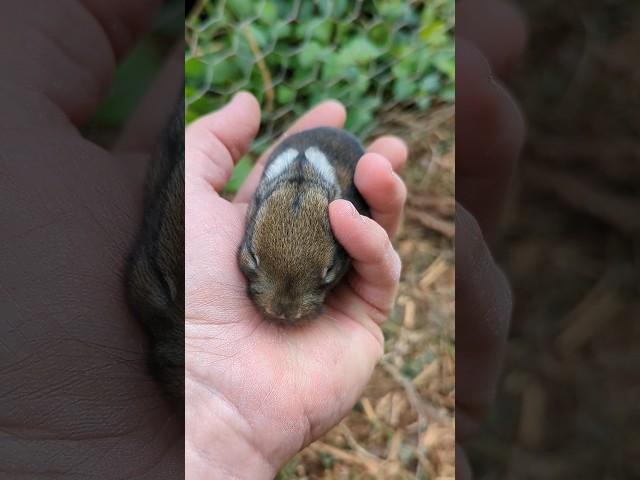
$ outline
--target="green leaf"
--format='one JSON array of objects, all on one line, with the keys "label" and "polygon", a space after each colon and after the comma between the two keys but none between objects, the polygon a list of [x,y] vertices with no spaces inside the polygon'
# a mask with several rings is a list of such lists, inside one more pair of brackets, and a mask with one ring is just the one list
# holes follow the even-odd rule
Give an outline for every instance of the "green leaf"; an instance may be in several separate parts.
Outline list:
[{"label": "green leaf", "polygon": [[436,68],[445,74],[449,79],[453,80],[455,77],[455,58],[452,52],[444,51],[440,51],[433,57],[432,61]]},{"label": "green leaf", "polygon": [[345,126],[347,130],[351,131],[358,135],[362,133],[366,127],[372,123],[375,111],[381,103],[381,100],[377,97],[372,96],[363,99],[357,107],[349,110]]},{"label": "green leaf", "polygon": [[263,48],[269,44],[269,34],[267,30],[255,22],[254,24],[249,25],[251,33],[259,46],[259,47]]},{"label": "green leaf", "polygon": [[374,26],[369,32],[369,37],[373,43],[380,47],[387,45],[390,39],[391,35],[391,26],[387,23],[381,23]]},{"label": "green leaf", "polygon": [[199,116],[204,115],[221,107],[224,102],[227,98],[218,97],[204,96],[194,101],[189,104],[189,110],[195,113]]},{"label": "green leaf", "polygon": [[416,92],[418,87],[415,82],[404,78],[397,78],[394,83],[393,89],[393,93],[395,100],[400,101],[406,100],[410,98]]},{"label": "green leaf", "polygon": [[440,77],[438,74],[432,73],[424,78],[420,83],[420,90],[428,94],[432,94],[437,92],[440,88],[441,84]]},{"label": "green leaf", "polygon": [[330,20],[323,20],[325,21],[316,22],[312,27],[312,38],[316,40],[322,44],[327,44],[330,42],[333,31],[333,22]]},{"label": "green leaf", "polygon": [[188,124],[192,122],[198,118],[199,116],[192,110],[190,109],[186,112],[185,116],[185,120],[186,124]]},{"label": "green leaf", "polygon": [[253,0],[227,0],[227,5],[229,9],[234,15],[238,20],[242,20],[250,18],[255,14]]},{"label": "green leaf", "polygon": [[379,10],[379,14],[384,18],[388,20],[397,20],[401,18],[407,10],[408,4],[409,3],[402,0],[389,0],[391,1],[380,2]]},{"label": "green leaf", "polygon": [[273,33],[276,38],[280,40],[285,39],[293,34],[294,30],[292,24],[289,23],[283,20],[283,21],[276,23],[273,29]]},{"label": "green leaf", "polygon": [[184,62],[186,63],[184,65],[185,77],[188,79],[189,83],[200,82],[203,80],[206,74],[206,66],[200,59],[196,58],[192,58]]},{"label": "green leaf", "polygon": [[331,55],[326,61],[322,67],[322,79],[327,80],[334,79],[340,76],[343,68],[340,58],[336,55]]},{"label": "green leaf", "polygon": [[276,6],[274,2],[267,0],[262,4],[259,16],[260,21],[267,26],[271,26],[277,21],[278,17],[278,11]]},{"label": "green leaf", "polygon": [[298,13],[298,20],[303,22],[310,19],[314,17],[314,2],[308,1],[301,1]]},{"label": "green leaf", "polygon": [[447,26],[440,20],[434,19],[429,24],[423,25],[419,32],[420,38],[428,44],[434,46],[443,45],[447,41],[446,34]]},{"label": "green leaf", "polygon": [[440,93],[440,97],[445,101],[450,103],[454,101],[455,99],[455,84],[448,84]]},{"label": "green leaf", "polygon": [[334,45],[338,46],[343,44],[347,39],[349,35],[351,28],[351,24],[342,23],[338,23],[335,27],[335,32]]},{"label": "green leaf", "polygon": [[356,93],[358,97],[362,96],[369,88],[371,81],[368,76],[364,75],[359,75],[354,81],[353,86],[352,84],[351,90]]},{"label": "green leaf", "polygon": [[338,54],[338,61],[342,66],[355,65],[365,65],[379,56],[381,52],[376,46],[365,37],[356,37],[341,49]]},{"label": "green leaf", "polygon": [[249,156],[244,156],[236,165],[233,171],[232,176],[230,180],[225,187],[225,191],[234,193],[237,192],[242,185],[252,169],[253,165],[251,160]]},{"label": "green leaf", "polygon": [[212,66],[212,86],[224,86],[230,84],[235,79],[243,75],[233,58],[228,58],[217,63]]},{"label": "green leaf", "polygon": [[412,76],[413,72],[412,63],[411,59],[407,60],[405,59],[393,65],[392,70],[393,75],[397,78],[408,78]]},{"label": "green leaf", "polygon": [[332,17],[337,19],[338,18],[342,18],[346,13],[347,15],[350,5],[350,0],[335,0],[333,6]]},{"label": "green leaf", "polygon": [[415,59],[415,75],[419,77],[423,76],[429,69],[432,65],[431,59],[432,55],[431,49],[426,46],[420,46],[416,52]]},{"label": "green leaf", "polygon": [[293,89],[285,85],[279,85],[276,90],[276,98],[279,105],[287,105],[291,103],[295,100],[296,96],[296,90]]},{"label": "green leaf", "polygon": [[304,68],[308,68],[313,66],[318,62],[323,60],[327,55],[328,49],[317,42],[313,41],[309,41],[305,46],[297,57],[300,66]]}]

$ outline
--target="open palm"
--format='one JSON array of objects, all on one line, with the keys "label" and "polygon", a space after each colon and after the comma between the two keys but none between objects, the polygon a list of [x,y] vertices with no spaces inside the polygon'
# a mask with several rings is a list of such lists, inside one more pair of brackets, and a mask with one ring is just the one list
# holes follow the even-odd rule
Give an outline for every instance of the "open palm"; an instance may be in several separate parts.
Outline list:
[{"label": "open palm", "polygon": [[[245,293],[246,282],[237,265],[237,249],[243,234],[247,205],[260,176],[267,155],[263,156],[232,203],[217,195],[231,175],[233,165],[246,150],[259,128],[260,110],[254,97],[240,92],[226,107],[191,124],[186,135],[185,287],[186,291],[186,417],[187,471],[210,470],[212,466],[231,475],[241,476],[256,469],[273,474],[297,451],[336,424],[356,402],[383,351],[383,336],[379,326],[388,315],[399,279],[400,261],[388,238],[396,231],[407,191],[395,171],[406,162],[406,146],[394,137],[382,137],[372,144],[357,166],[355,183],[371,207],[373,220],[358,215],[349,202],[339,199],[330,205],[329,214],[335,236],[355,260],[349,277],[328,298],[324,316],[302,326],[287,329],[268,322],[260,316]],[[343,127],[346,111],[338,102],[324,102],[299,119],[285,135],[321,125]]]}]

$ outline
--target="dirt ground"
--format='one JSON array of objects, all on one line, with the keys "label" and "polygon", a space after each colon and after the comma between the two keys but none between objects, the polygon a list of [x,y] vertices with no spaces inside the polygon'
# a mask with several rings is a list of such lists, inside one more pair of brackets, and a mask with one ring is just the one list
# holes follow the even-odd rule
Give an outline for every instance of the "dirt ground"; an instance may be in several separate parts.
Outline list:
[{"label": "dirt ground", "polygon": [[402,175],[409,189],[408,201],[403,224],[395,243],[403,261],[403,271],[396,305],[390,318],[383,327],[386,342],[385,353],[360,401],[343,421],[323,438],[306,448],[280,474],[280,479],[359,479],[454,479],[454,420],[455,386],[454,253],[453,248],[454,226],[454,106],[421,113],[392,110],[381,115],[384,119],[374,134],[394,134],[403,138],[411,148],[408,164]]}]

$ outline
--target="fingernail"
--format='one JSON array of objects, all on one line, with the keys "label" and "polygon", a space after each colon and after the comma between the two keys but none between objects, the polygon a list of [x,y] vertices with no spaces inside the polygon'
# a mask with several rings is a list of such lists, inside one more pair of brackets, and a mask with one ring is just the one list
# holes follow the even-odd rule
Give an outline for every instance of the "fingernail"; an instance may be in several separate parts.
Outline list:
[{"label": "fingernail", "polygon": [[237,92],[232,96],[232,97],[228,104],[229,105],[235,103],[241,96],[246,95],[250,95],[252,94],[246,91],[242,90]]},{"label": "fingernail", "polygon": [[231,104],[235,102],[243,92],[241,91],[237,92],[230,98],[229,104]]},{"label": "fingernail", "polygon": [[381,155],[384,160],[385,166],[385,167],[390,173],[394,173],[393,167],[391,163],[386,157]]},{"label": "fingernail", "polygon": [[354,205],[350,202],[348,202],[348,208],[349,212],[352,217],[356,218],[360,215],[359,214]]},{"label": "fingernail", "polygon": [[360,213],[353,204],[354,203],[350,203],[351,207],[351,216],[352,214],[353,218],[357,218],[360,222],[360,223],[364,223],[365,222],[364,217],[364,215],[360,215]]}]

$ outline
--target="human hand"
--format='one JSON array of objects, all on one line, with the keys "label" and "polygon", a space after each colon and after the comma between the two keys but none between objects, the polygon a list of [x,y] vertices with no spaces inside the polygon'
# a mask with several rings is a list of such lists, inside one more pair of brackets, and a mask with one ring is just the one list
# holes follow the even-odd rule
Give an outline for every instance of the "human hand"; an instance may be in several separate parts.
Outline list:
[{"label": "human hand", "polygon": [[456,478],[470,479],[472,475],[466,454],[461,446],[476,430],[492,404],[505,348],[511,313],[511,294],[507,279],[493,258],[490,247],[494,243],[514,167],[523,141],[524,123],[518,107],[505,88],[494,77],[505,76],[524,48],[525,32],[522,18],[510,5],[498,0],[460,1],[456,10],[457,26],[456,34],[457,98],[456,146],[457,152],[456,198],[459,203],[456,209],[456,438],[458,444],[456,455]]},{"label": "human hand", "polygon": [[[145,334],[125,306],[121,272],[142,218],[143,183],[149,151],[174,104],[162,101],[179,92],[182,70],[182,48],[178,48],[152,90],[121,135],[116,154],[84,139],[77,130],[92,116],[109,89],[116,66],[145,30],[159,1],[137,1],[72,0],[60,2],[5,2],[0,20],[0,62],[4,67],[0,97],[0,206],[1,336],[0,383],[3,387],[0,402],[0,468],[3,478],[42,478],[56,474],[77,478],[178,478],[184,471],[183,427],[148,374],[145,363]],[[153,104],[153,116],[147,116],[144,109]]]},{"label": "human hand", "polygon": [[[329,207],[330,222],[337,239],[354,259],[352,272],[327,298],[325,314],[305,325],[286,330],[261,318],[246,294],[246,282],[237,265],[237,250],[243,236],[247,206],[261,174],[268,152],[263,155],[232,202],[218,195],[230,177],[234,163],[246,152],[259,127],[260,109],[252,95],[240,92],[223,108],[188,125],[185,140],[186,153],[185,268],[186,307],[185,328],[186,469],[188,477],[203,478],[215,472],[223,478],[272,478],[289,458],[340,421],[356,403],[383,351],[383,337],[380,327],[392,305],[400,274],[400,260],[389,239],[397,229],[407,192],[397,173],[408,157],[405,145],[394,137],[383,137],[372,143],[356,168],[355,183],[371,208],[373,220],[354,214],[348,201],[336,200]],[[346,112],[340,103],[327,101],[310,110],[288,130],[288,134],[318,126],[343,127]]]}]

